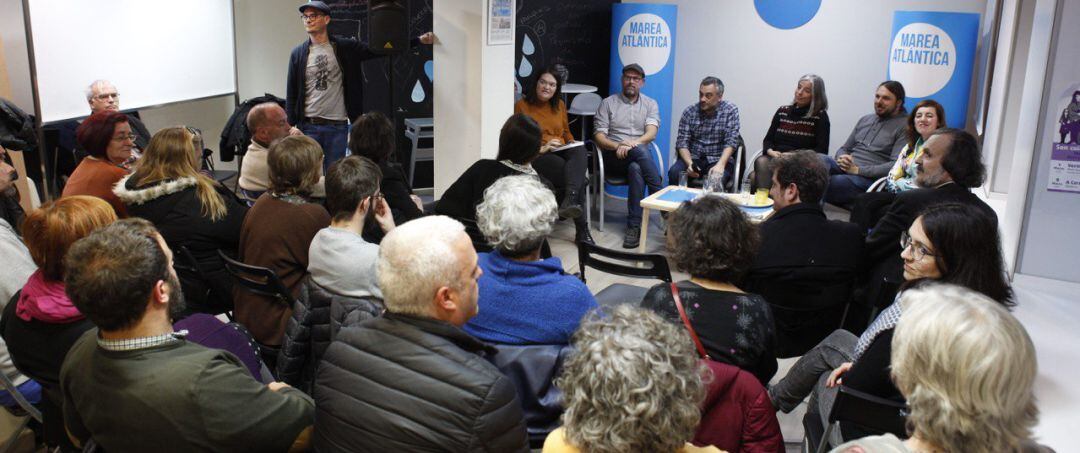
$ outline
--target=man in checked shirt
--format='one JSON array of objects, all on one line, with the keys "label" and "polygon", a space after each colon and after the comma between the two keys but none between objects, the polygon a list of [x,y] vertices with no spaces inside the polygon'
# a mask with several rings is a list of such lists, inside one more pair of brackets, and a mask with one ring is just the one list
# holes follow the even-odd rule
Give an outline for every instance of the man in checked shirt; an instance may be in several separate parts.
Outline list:
[{"label": "man in checked shirt", "polygon": [[721,177],[723,186],[727,187],[735,172],[733,155],[736,150],[740,127],[739,111],[736,105],[723,99],[724,85],[720,79],[710,76],[704,78],[699,87],[699,102],[686,108],[683,112],[679,124],[676,146],[678,157],[669,170],[669,181],[675,183],[679,180],[680,172],[686,171],[689,178],[714,177]]}]

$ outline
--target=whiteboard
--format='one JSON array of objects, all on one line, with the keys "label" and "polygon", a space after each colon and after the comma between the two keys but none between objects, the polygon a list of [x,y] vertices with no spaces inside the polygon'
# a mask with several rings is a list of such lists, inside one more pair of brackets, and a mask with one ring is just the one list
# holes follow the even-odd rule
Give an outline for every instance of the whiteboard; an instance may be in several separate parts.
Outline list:
[{"label": "whiteboard", "polygon": [[85,90],[96,79],[110,80],[117,88],[121,109],[125,110],[234,93],[236,88],[232,0],[23,0],[28,12],[37,92],[40,104],[39,116],[44,124],[89,115]]}]

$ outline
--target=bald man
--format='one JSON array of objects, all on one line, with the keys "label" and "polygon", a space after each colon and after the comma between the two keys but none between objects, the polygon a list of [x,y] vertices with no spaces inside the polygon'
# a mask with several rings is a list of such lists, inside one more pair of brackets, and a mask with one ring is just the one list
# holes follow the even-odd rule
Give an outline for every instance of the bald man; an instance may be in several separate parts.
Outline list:
[{"label": "bald man", "polygon": [[[304,135],[301,131],[288,123],[286,112],[281,106],[274,102],[266,102],[252,107],[246,118],[246,124],[252,139],[243,159],[238,183],[243,196],[252,203],[264,192],[269,188],[269,172],[267,164],[267,156],[269,147],[276,141],[290,135]],[[324,193],[321,179],[314,193],[317,196]]]}]

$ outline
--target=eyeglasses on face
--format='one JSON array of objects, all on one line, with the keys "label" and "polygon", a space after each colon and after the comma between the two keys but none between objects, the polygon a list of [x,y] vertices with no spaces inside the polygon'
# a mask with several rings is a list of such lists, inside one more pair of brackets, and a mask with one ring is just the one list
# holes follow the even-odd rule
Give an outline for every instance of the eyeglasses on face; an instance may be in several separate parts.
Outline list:
[{"label": "eyeglasses on face", "polygon": [[912,251],[912,258],[916,261],[921,260],[923,257],[928,256],[934,257],[936,255],[928,249],[925,245],[913,240],[911,236],[905,231],[901,233],[900,241],[901,251],[905,250],[911,247]]},{"label": "eyeglasses on face", "polygon": [[136,137],[136,135],[129,133],[127,134],[121,134],[116,136],[111,140],[118,142],[122,142],[126,140],[128,140],[135,141]]},{"label": "eyeglasses on face", "polygon": [[322,17],[326,15],[322,14],[301,14],[300,18],[301,16],[302,21],[309,21],[317,19]]},{"label": "eyeglasses on face", "polygon": [[114,99],[118,99],[119,96],[118,93],[113,92],[115,93],[104,93],[92,96],[94,97],[92,98],[99,100]]}]

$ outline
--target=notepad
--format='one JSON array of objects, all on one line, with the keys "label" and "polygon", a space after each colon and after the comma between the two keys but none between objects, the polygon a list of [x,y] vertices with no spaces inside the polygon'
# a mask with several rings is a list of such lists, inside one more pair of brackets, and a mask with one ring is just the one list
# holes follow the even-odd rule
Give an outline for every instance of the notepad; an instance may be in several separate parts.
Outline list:
[{"label": "notepad", "polygon": [[583,142],[579,141],[574,141],[572,142],[556,148],[551,149],[549,152],[556,152],[575,147],[584,145],[583,144]]},{"label": "notepad", "polygon": [[695,199],[700,194],[682,189],[672,189],[659,196],[658,199],[662,201],[679,203]]}]

